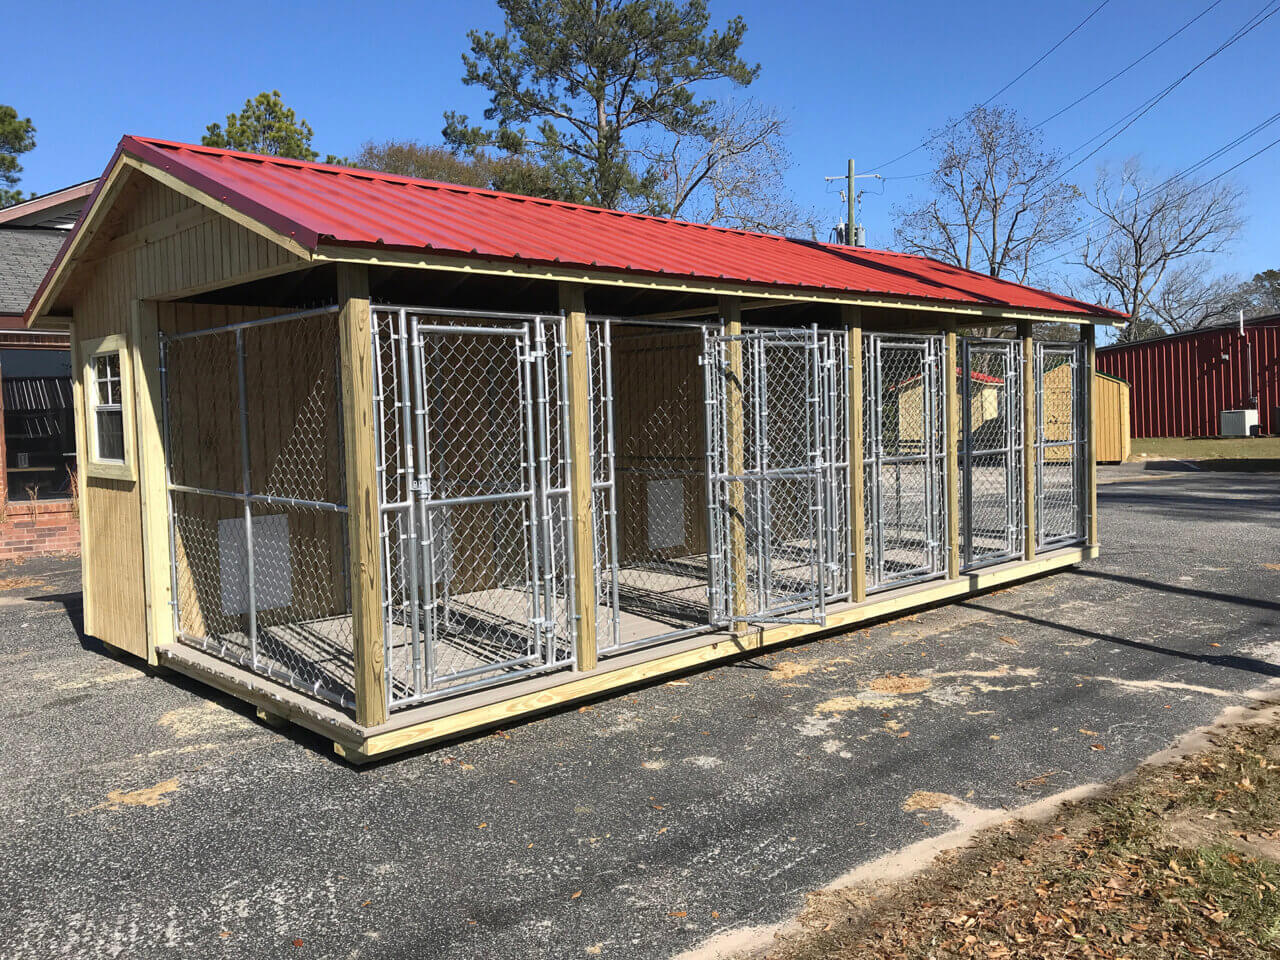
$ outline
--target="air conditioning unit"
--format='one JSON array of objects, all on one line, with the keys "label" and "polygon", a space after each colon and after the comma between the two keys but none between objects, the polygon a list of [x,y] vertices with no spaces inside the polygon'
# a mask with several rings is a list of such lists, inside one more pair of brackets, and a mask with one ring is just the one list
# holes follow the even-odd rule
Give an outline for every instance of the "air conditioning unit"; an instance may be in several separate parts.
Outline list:
[{"label": "air conditioning unit", "polygon": [[1248,437],[1257,433],[1259,425],[1258,411],[1254,409],[1242,409],[1238,410],[1223,410],[1220,414],[1220,434],[1225,437]]}]

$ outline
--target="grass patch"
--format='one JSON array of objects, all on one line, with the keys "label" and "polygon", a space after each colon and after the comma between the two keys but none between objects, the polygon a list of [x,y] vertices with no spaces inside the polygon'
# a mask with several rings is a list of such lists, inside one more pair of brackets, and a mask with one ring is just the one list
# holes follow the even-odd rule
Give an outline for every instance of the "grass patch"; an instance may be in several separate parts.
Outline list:
[{"label": "grass patch", "polygon": [[1064,807],[1053,819],[1042,823],[1015,822],[983,833],[967,848],[945,854],[923,875],[874,889],[853,889],[812,894],[797,929],[779,938],[766,955],[777,960],[945,960],[949,958],[1134,958],[1275,958],[1280,956],[1280,725],[1237,726],[1215,735],[1206,751],[1122,781],[1104,796]]},{"label": "grass patch", "polygon": [[1280,437],[1254,437],[1248,438],[1134,438],[1131,443],[1131,459],[1280,459]]}]

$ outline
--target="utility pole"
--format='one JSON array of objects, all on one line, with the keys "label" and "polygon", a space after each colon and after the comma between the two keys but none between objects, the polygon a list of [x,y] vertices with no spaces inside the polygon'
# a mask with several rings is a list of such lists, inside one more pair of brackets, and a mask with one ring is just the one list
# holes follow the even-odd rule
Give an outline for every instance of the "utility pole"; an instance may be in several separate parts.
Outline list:
[{"label": "utility pole", "polygon": [[856,226],[856,201],[855,178],[855,163],[854,158],[849,158],[847,170],[847,196],[846,245],[855,246],[857,237]]},{"label": "utility pole", "polygon": [[830,176],[823,178],[827,182],[847,180],[846,197],[846,217],[845,234],[843,238],[844,244],[850,246],[859,246],[856,222],[856,210],[857,196],[855,182],[856,178],[865,178],[884,179],[880,174],[869,174],[855,175],[855,162],[853,158],[849,158],[847,162],[847,174],[843,176]]}]

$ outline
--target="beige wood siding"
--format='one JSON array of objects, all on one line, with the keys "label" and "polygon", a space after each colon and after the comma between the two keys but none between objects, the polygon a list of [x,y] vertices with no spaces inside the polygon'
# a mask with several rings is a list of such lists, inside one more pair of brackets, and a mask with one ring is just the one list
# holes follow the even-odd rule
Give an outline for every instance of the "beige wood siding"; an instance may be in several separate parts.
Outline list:
[{"label": "beige wood siding", "polygon": [[[196,202],[135,171],[132,182],[123,189],[116,209],[77,267],[63,298],[71,303],[78,339],[89,340],[115,334],[128,335],[133,300],[161,298],[283,270],[299,260],[286,250],[212,212],[202,210]],[[143,657],[146,653],[140,495],[136,482],[87,477],[80,499],[86,523],[84,600],[95,635],[110,644]],[[125,406],[127,416],[133,416],[132,397]],[[82,420],[85,411],[78,407],[76,416]]]}]

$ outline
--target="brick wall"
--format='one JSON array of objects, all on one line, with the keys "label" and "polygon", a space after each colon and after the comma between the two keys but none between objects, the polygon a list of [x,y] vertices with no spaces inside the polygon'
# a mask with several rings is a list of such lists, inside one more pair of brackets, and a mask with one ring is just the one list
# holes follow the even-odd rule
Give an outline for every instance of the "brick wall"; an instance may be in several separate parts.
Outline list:
[{"label": "brick wall", "polygon": [[71,501],[38,501],[34,503],[15,501],[8,504],[0,528],[0,562],[21,557],[60,554],[74,554],[79,552],[79,520]]}]

